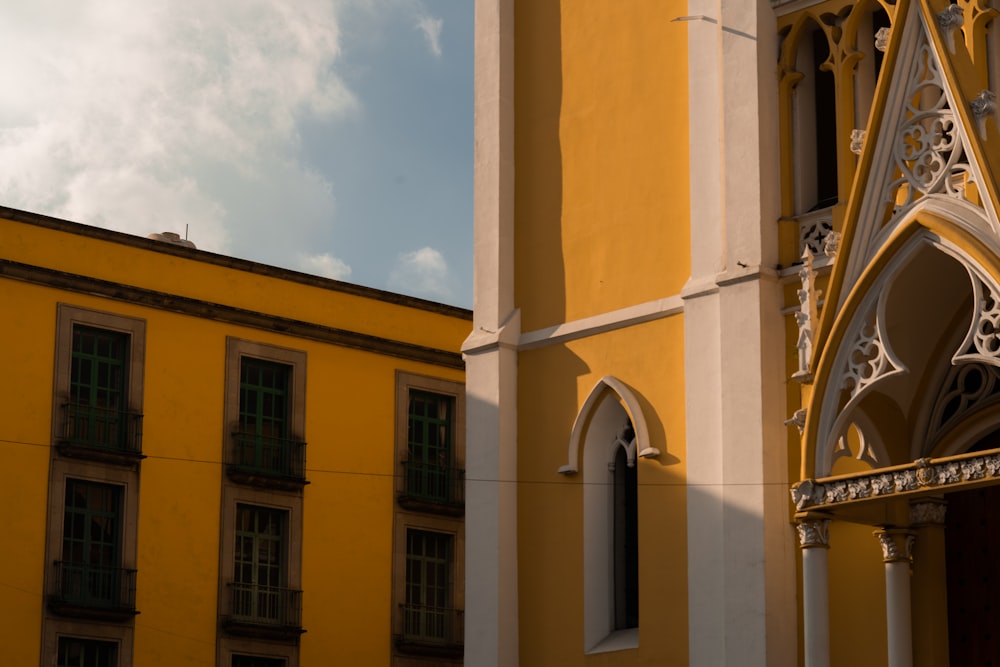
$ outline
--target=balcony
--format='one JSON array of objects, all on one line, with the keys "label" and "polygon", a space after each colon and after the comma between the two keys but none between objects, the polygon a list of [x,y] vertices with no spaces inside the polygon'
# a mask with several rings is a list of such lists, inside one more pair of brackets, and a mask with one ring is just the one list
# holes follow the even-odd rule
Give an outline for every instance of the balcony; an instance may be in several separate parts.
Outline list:
[{"label": "balcony", "polygon": [[222,625],[229,634],[282,640],[296,640],[304,631],[301,626],[301,603],[302,591],[279,587],[261,586],[250,584],[228,583],[226,601],[228,607],[223,614]]},{"label": "balcony", "polygon": [[403,461],[403,489],[398,498],[399,505],[406,509],[456,516],[464,514],[464,470],[448,466],[412,461]]},{"label": "balcony", "polygon": [[462,657],[464,649],[463,641],[464,635],[464,611],[454,609],[416,604],[400,604],[401,619],[398,626],[402,632],[396,636],[396,648],[401,652],[410,654],[454,658]]},{"label": "balcony", "polygon": [[275,488],[287,490],[298,490],[307,483],[305,476],[305,443],[291,439],[266,436],[253,433],[236,432],[232,434],[232,440],[227,459],[227,474],[234,482],[266,488]]},{"label": "balcony", "polygon": [[120,410],[73,403],[66,403],[61,406],[63,431],[55,444],[61,455],[127,465],[133,465],[143,457],[141,450],[142,428],[142,414]]},{"label": "balcony", "polygon": [[136,570],[132,569],[103,567],[59,561],[54,562],[53,592],[48,599],[49,607],[55,614],[105,620],[124,620],[138,613],[135,609]]}]

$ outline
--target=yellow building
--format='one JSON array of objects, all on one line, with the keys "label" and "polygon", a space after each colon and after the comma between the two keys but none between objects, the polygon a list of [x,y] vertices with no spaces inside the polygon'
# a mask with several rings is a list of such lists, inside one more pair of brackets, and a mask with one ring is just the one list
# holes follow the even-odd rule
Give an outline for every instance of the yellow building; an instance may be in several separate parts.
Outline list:
[{"label": "yellow building", "polygon": [[6,476],[0,496],[11,512],[0,556],[0,660],[4,665],[293,667],[300,664],[405,665],[460,664],[462,655],[463,567],[464,372],[459,346],[470,330],[470,314],[464,310],[199,251],[170,235],[139,238],[0,207],[0,339],[8,350],[0,425],[0,457]]},{"label": "yellow building", "polygon": [[1000,664],[993,562],[1000,553],[992,529],[1000,469],[1000,305],[1000,139],[994,93],[1000,86],[1000,32],[990,26],[998,12],[979,0],[820,1],[476,0],[475,318],[465,351],[468,401],[466,663],[478,665],[927,665]]}]

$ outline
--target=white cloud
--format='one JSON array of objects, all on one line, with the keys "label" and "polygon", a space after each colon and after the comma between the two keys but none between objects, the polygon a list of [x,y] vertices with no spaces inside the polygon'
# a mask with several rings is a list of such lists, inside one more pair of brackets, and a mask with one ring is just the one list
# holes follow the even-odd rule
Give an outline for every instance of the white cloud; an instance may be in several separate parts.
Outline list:
[{"label": "white cloud", "polygon": [[328,278],[339,280],[347,280],[350,276],[352,271],[350,266],[340,259],[333,256],[328,253],[313,255],[307,255],[303,254],[299,256],[299,270]]},{"label": "white cloud", "polygon": [[[257,248],[290,243],[288,224],[301,225],[306,232],[333,220],[332,186],[301,161],[299,125],[304,118],[333,119],[357,109],[357,102],[336,73],[341,40],[334,3],[321,0],[212,0],[148,0],[139,5],[123,0],[66,5],[59,0],[18,3],[5,16],[5,37],[0,42],[0,88],[11,92],[0,104],[0,203],[143,235],[156,231],[183,231],[187,223],[199,248],[229,253],[245,237]],[[281,220],[257,212],[301,206],[285,209]],[[294,200],[284,186],[295,182]]]},{"label": "white cloud", "polygon": [[416,26],[423,34],[429,49],[437,57],[441,57],[442,51],[440,40],[443,24],[443,19],[437,19],[422,14],[418,19]]},{"label": "white cloud", "polygon": [[400,254],[388,280],[389,289],[435,300],[448,300],[452,295],[448,266],[442,254],[433,248],[425,247],[418,250]]}]

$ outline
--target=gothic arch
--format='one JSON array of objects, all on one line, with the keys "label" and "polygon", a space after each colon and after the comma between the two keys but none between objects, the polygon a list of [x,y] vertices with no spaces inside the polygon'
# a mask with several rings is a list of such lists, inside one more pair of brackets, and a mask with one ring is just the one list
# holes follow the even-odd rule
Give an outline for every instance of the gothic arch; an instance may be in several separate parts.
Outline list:
[{"label": "gothic arch", "polygon": [[652,458],[661,454],[658,449],[650,446],[647,425],[639,401],[631,390],[621,381],[610,375],[601,378],[595,385],[584,402],[577,416],[572,429],[569,445],[567,463],[559,468],[558,472],[562,474],[574,474],[578,472],[579,453],[583,434],[602,399],[606,398],[608,390],[617,395],[635,430],[634,446],[626,450],[628,458],[628,465],[633,467],[637,453],[640,458]]},{"label": "gothic arch", "polygon": [[[853,426],[872,447],[856,454],[875,468],[913,461],[910,445],[918,435],[914,425],[928,423],[928,393],[937,394],[943,374],[940,366],[982,360],[974,339],[979,320],[993,313],[982,313],[990,293],[1000,294],[995,276],[1000,275],[995,239],[981,219],[970,219],[963,203],[928,197],[891,231],[845,301],[823,345],[803,438],[803,478],[829,476],[835,459],[845,454],[844,437]],[[990,357],[985,363],[1000,365],[1000,357]],[[955,334],[955,326],[961,327],[961,338]]]}]

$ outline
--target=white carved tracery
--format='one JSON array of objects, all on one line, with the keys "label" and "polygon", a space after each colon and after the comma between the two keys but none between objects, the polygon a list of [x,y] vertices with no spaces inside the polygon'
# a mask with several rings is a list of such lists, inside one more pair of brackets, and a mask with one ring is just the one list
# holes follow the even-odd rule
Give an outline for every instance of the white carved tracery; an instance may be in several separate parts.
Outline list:
[{"label": "white carved tracery", "polygon": [[799,226],[799,250],[800,256],[807,250],[811,251],[814,256],[823,253],[826,241],[833,232],[832,216],[829,210],[812,212],[798,216]]},{"label": "white carved tracery", "polygon": [[958,129],[958,121],[946,95],[943,79],[931,47],[923,40],[910,64],[909,84],[905,97],[906,101],[893,148],[893,157],[900,176],[890,184],[886,193],[886,201],[895,204],[895,213],[899,214],[922,195],[941,194],[966,199],[965,184],[974,180],[966,155],[964,144]]},{"label": "white carved tracery", "polygon": [[928,452],[935,442],[954,425],[960,423],[972,413],[1000,402],[1000,367],[983,363],[964,363],[951,368],[943,384],[943,388],[934,404],[927,432],[927,440],[922,451]]},{"label": "white carved tracery", "polygon": [[906,370],[890,351],[883,334],[881,323],[876,311],[870,317],[867,323],[861,327],[851,351],[847,358],[842,380],[841,389],[849,393],[849,400],[854,400],[864,389],[888,374]]},{"label": "white carved tracery", "polygon": [[996,287],[970,271],[973,287],[974,303],[973,316],[970,328],[958,352],[953,358],[954,363],[966,361],[978,361],[1000,366],[1000,300],[998,296],[1000,292]]}]

